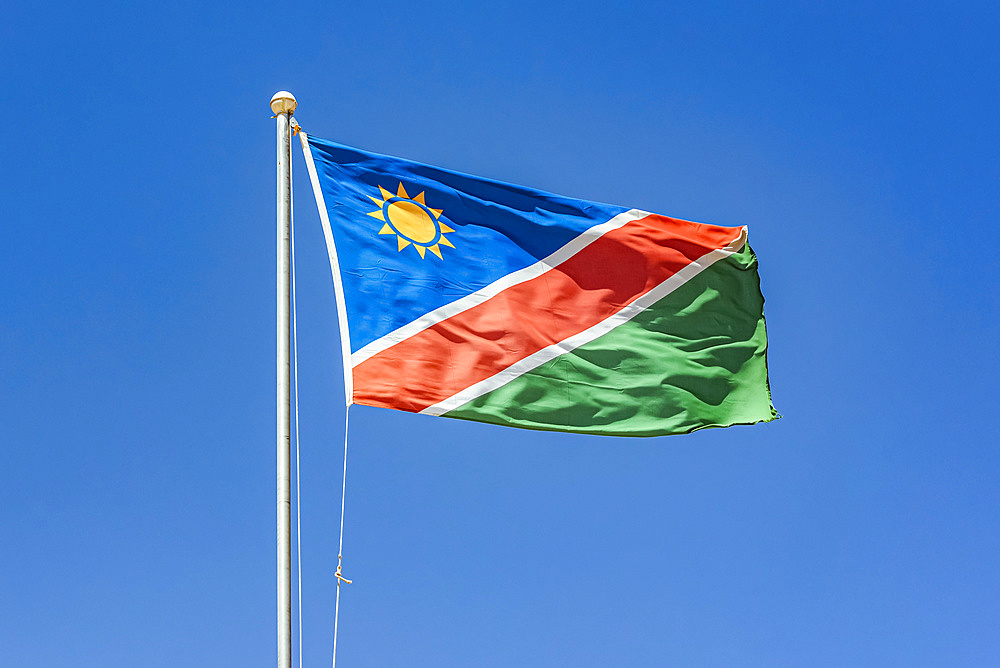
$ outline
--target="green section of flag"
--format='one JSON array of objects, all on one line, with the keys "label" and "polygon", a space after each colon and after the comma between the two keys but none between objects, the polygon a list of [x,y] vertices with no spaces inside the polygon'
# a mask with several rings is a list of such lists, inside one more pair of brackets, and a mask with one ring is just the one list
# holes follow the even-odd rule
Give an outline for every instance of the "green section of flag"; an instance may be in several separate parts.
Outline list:
[{"label": "green section of flag", "polygon": [[621,436],[653,436],[686,433],[700,429],[770,421],[778,416],[772,405],[766,363],[767,342],[756,256],[747,244],[743,250],[716,263],[636,317],[595,340],[549,362],[491,392],[450,411],[445,416],[526,428]]}]

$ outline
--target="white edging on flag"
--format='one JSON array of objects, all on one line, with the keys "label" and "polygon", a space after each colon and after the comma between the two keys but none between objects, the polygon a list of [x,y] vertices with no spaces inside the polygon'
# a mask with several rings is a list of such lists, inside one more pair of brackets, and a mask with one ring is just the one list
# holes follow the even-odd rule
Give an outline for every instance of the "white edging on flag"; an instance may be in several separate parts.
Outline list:
[{"label": "white edging on flag", "polygon": [[366,345],[351,355],[351,362],[356,366],[408,338],[445,320],[481,304],[507,289],[538,277],[558,265],[566,261],[602,236],[631,222],[652,215],[641,210],[633,209],[619,214],[610,220],[591,227],[545,258],[529,266],[513,272],[468,295],[434,310]]},{"label": "white edging on flag", "polygon": [[306,163],[318,209],[327,246],[334,284],[335,295],[337,300],[337,310],[341,342],[346,401],[349,407],[353,403],[353,369],[351,365],[350,344],[347,316],[347,307],[344,295],[338,259],[327,209],[312,154],[309,148],[306,133],[300,130],[299,134]]},{"label": "white edging on flag", "polygon": [[632,319],[667,295],[679,288],[716,262],[742,249],[747,240],[748,228],[743,226],[738,237],[723,248],[711,251],[695,261],[687,265],[648,292],[604,320],[577,334],[540,350],[515,363],[491,377],[483,380],[420,412],[424,414],[439,416],[497,389],[526,373],[556,358],[590,342]]}]

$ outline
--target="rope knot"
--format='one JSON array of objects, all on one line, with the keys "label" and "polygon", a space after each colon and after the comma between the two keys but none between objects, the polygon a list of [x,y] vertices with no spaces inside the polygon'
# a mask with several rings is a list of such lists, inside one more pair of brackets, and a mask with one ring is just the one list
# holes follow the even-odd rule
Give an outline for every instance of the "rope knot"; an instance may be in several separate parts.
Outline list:
[{"label": "rope knot", "polygon": [[341,582],[348,584],[352,584],[352,580],[345,578],[342,574],[341,566],[342,556],[338,555],[338,565],[336,570],[335,575],[338,581],[338,588]]}]

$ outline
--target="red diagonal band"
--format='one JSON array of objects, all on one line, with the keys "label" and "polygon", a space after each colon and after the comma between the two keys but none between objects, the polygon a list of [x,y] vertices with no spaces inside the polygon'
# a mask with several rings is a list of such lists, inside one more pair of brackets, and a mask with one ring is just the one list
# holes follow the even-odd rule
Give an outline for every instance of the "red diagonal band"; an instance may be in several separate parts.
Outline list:
[{"label": "red diagonal band", "polygon": [[722,248],[739,236],[740,229],[700,224],[651,214],[609,232],[558,266],[533,279],[508,288],[487,301],[428,328],[354,367],[354,402],[362,404],[418,412],[496,374],[521,359],[597,324],[708,252]]}]

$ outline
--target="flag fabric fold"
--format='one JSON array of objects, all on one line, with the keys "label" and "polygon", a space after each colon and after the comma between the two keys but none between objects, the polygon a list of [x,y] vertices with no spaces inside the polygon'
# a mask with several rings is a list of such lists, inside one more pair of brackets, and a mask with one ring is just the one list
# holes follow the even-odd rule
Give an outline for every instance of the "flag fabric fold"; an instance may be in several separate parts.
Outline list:
[{"label": "flag fabric fold", "polygon": [[344,146],[300,133],[327,242],[337,295],[348,402],[525,428],[625,436],[653,436],[774,420],[766,363],[767,342],[756,257],[747,242],[747,229],[705,225],[621,207],[578,200]]}]

